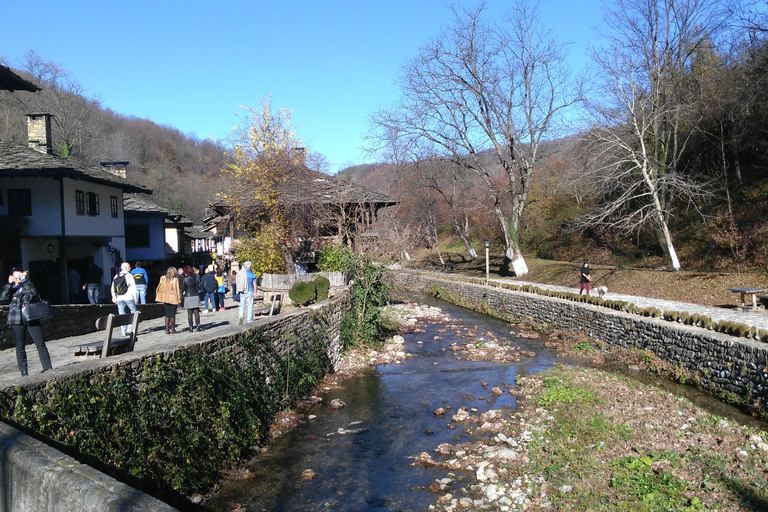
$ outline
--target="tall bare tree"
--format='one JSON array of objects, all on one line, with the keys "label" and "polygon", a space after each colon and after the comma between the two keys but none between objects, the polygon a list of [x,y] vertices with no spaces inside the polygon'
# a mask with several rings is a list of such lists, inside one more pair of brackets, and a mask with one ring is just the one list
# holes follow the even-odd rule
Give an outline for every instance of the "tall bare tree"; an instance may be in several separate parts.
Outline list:
[{"label": "tall bare tree", "polygon": [[[473,10],[453,8],[454,23],[422,48],[417,57],[405,64],[398,81],[402,96],[394,106],[376,111],[371,117],[371,137],[373,149],[391,148],[393,141],[404,146],[415,140],[424,140],[440,151],[438,155],[475,174],[483,184],[502,232],[509,270],[520,276],[528,271],[518,241],[520,222],[540,154],[540,145],[546,134],[553,135],[561,113],[581,97],[565,64],[565,46],[554,41],[539,23],[538,5],[517,0],[511,12],[498,24],[484,19],[484,4]],[[504,187],[493,180],[500,171],[506,178]],[[504,211],[504,194],[509,196],[510,211]],[[487,151],[493,158],[484,158]]]},{"label": "tall bare tree", "polygon": [[631,231],[650,225],[674,269],[681,269],[669,226],[674,207],[682,201],[697,209],[709,189],[686,169],[684,154],[698,131],[702,118],[699,102],[705,100],[690,83],[690,69],[694,57],[722,26],[717,0],[617,0],[606,5],[605,23],[608,46],[593,52],[593,58],[600,68],[605,79],[598,101],[593,107],[597,122],[590,134],[593,139],[593,180],[606,199],[596,210],[580,219],[581,226],[609,226]]}]

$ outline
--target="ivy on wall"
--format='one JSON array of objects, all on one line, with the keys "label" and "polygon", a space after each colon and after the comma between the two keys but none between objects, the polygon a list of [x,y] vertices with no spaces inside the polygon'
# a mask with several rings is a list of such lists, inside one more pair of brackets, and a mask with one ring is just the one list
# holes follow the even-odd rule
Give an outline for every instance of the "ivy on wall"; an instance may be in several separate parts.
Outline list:
[{"label": "ivy on wall", "polygon": [[130,363],[115,365],[110,372],[77,376],[68,380],[50,382],[42,392],[28,393],[20,388],[3,397],[0,413],[30,431],[61,443],[139,480],[148,489],[185,495],[208,492],[220,480],[220,471],[247,456],[264,438],[275,414],[308,393],[331,368],[321,324],[310,340],[302,340],[300,353],[280,357],[263,333],[254,333],[242,338],[229,350],[207,355],[199,346],[180,349],[170,356],[157,355],[147,359],[139,373],[132,371]]}]

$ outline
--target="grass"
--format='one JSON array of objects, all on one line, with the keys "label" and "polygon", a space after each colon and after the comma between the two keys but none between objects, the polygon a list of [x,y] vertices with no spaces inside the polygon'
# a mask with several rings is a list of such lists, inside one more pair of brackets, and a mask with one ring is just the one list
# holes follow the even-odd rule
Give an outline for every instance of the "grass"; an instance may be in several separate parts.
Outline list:
[{"label": "grass", "polygon": [[[518,426],[520,430],[536,430],[536,436],[526,447],[528,458],[521,468],[510,467],[510,480],[522,475],[544,475],[547,486],[536,491],[547,491],[551,510],[598,511],[694,512],[702,510],[765,510],[768,505],[768,474],[764,470],[768,454],[745,443],[756,431],[707,414],[689,402],[655,388],[592,369],[563,366],[521,379],[517,382],[526,395],[523,410],[518,412],[527,426]],[[734,457],[735,453],[746,448],[750,455],[740,458]]]},{"label": "grass", "polygon": [[[607,286],[609,293],[617,293],[694,303],[703,305],[735,307],[739,300],[739,295],[728,291],[728,288],[747,286],[768,288],[768,273],[755,271],[737,273],[690,271],[671,271],[602,265],[591,265],[593,278],[592,287]],[[535,259],[525,259],[530,272],[519,278],[511,276],[502,268],[503,255],[494,254],[489,257],[490,277],[578,288],[579,269],[583,262],[569,262]],[[448,252],[443,254],[450,271],[470,276],[485,277],[485,260],[483,256],[471,262],[463,253]],[[415,266],[425,269],[442,269],[434,252],[422,252]]]}]

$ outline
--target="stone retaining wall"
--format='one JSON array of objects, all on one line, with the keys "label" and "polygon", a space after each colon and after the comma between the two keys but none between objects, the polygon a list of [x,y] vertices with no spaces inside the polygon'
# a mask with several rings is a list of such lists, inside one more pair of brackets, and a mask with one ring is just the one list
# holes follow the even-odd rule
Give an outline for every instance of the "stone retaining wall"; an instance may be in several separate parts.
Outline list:
[{"label": "stone retaining wall", "polygon": [[[175,509],[72,459],[52,448],[0,422],[0,511],[31,512],[62,511],[84,512],[121,511],[171,511]],[[210,354],[226,352],[238,353],[237,341],[258,331],[264,333],[282,357],[290,353],[300,359],[313,336],[321,335],[332,364],[335,368],[340,359],[341,350],[339,332],[341,317],[348,304],[348,297],[340,297],[274,317],[271,321],[257,324],[251,329],[163,351],[163,361],[177,351],[198,349]],[[32,382],[23,386],[25,394],[32,397],[54,392],[58,381],[85,374],[114,373],[119,365],[132,375],[140,385],[146,367],[157,364],[157,354],[138,353],[132,352],[113,357],[74,364],[67,375],[53,380]]]},{"label": "stone retaining wall", "polygon": [[494,287],[444,279],[407,272],[394,274],[395,283],[404,288],[428,293],[438,289],[445,300],[460,299],[476,306],[487,306],[505,316],[540,324],[545,324],[575,331],[581,331],[614,347],[645,350],[655,353],[659,358],[691,373],[705,390],[718,394],[728,393],[747,405],[760,409],[768,403],[768,347],[765,343],[734,337],[704,329],[612,310],[607,308]]},{"label": "stone retaining wall", "polygon": [[[114,304],[104,305],[51,305],[54,313],[54,318],[41,321],[45,340],[49,340],[81,335],[95,332],[95,322],[97,318],[105,316],[111,313],[117,314],[117,308]],[[15,343],[11,329],[6,323],[8,306],[0,306],[0,349],[13,347]],[[156,303],[152,304],[137,305],[138,309],[142,312],[141,319],[146,320],[164,316],[164,305]]]}]

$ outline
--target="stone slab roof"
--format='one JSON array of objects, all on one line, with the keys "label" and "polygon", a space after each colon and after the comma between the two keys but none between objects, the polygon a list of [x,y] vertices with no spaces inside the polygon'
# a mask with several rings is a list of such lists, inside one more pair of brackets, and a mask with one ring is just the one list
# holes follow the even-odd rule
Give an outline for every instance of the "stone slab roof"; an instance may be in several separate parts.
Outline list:
[{"label": "stone slab roof", "polygon": [[123,199],[124,213],[136,216],[159,215],[166,216],[170,214],[168,210],[138,194],[134,193],[129,194],[124,194]]},{"label": "stone slab roof", "polygon": [[45,177],[52,178],[63,177],[120,188],[125,192],[132,192],[148,194],[153,192],[149,189],[131,184],[125,179],[110,173],[100,168],[82,165],[72,160],[41,152],[22,144],[10,141],[0,141],[0,177]]},{"label": "stone slab roof", "polygon": [[24,79],[15,73],[8,67],[0,65],[0,90],[4,90],[13,91],[17,90],[33,92],[41,90],[41,88],[34,84]]},{"label": "stone slab roof", "polygon": [[291,169],[290,174],[284,186],[283,194],[285,203],[290,205],[305,204],[338,204],[347,203],[376,205],[381,207],[397,205],[397,201],[383,194],[376,192],[354,183],[350,182],[310,169],[305,166],[296,166]]}]

